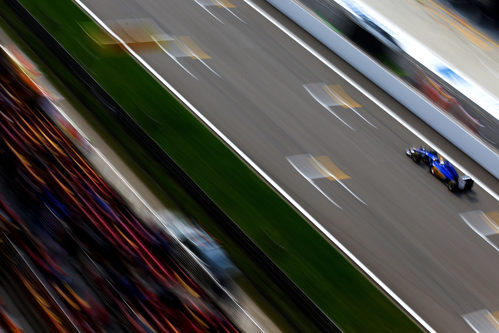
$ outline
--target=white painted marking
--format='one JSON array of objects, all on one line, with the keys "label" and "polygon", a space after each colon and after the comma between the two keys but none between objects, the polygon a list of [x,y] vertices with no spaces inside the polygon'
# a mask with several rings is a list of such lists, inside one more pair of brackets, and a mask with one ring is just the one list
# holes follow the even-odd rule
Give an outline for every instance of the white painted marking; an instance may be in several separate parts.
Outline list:
[{"label": "white painted marking", "polygon": [[244,0],[247,4],[296,42],[329,68],[335,72],[351,85],[363,94],[400,124],[420,139],[435,149],[451,163],[473,179],[477,185],[481,187],[496,200],[499,201],[499,195],[481,181],[466,169],[454,160],[450,156],[422,134],[401,118],[394,112],[375,97],[363,88],[347,75],[331,63],[311,47],[276,20],[257,5],[250,0]]},{"label": "white painted marking", "polygon": [[499,324],[494,316],[490,312],[489,310],[483,309],[463,315],[461,316],[473,330],[478,333],[499,333],[498,326],[499,328]]},{"label": "white painted marking", "polygon": [[217,6],[226,10],[240,21],[245,24],[247,23],[242,19],[229,8],[225,5],[219,0],[195,0],[196,3],[201,6],[204,10],[208,12],[214,17],[222,23],[224,23],[220,20],[205,7],[212,7]]},{"label": "white painted marking", "polygon": [[464,317],[463,318],[466,322],[473,330],[474,331],[477,333],[481,333],[473,324],[470,320]]},{"label": "white painted marking", "polygon": [[198,60],[213,73],[219,77],[220,78],[222,77],[208,65],[207,65],[205,61],[198,56],[191,48],[179,39],[177,39],[177,42],[182,44],[184,48],[188,50],[190,52],[189,56],[193,56],[194,57]]},{"label": "white painted marking", "polygon": [[311,158],[322,171],[327,174],[331,177],[335,179],[335,181],[341,185],[343,187],[353,196],[359,201],[365,205],[367,206],[367,204],[344,184],[344,183],[328,170],[314,157],[310,154],[309,153],[309,158]]},{"label": "white painted marking", "polygon": [[304,178],[325,197],[332,203],[337,207],[340,209],[342,209],[343,208],[339,205],[329,196],[316,184],[315,184],[314,180],[310,178],[306,175],[302,171],[288,156],[287,158],[288,162],[293,166],[300,175]]},{"label": "white painted marking", "polygon": [[152,37],[155,42],[161,50],[165,53],[172,59],[185,71],[190,75],[197,80],[199,79],[193,74],[177,60],[175,56],[174,56],[165,48],[161,45],[161,43],[156,40],[155,37]]},{"label": "white painted marking", "polygon": [[476,233],[490,245],[498,251],[499,251],[499,247],[497,245],[490,241],[488,237],[471,222],[473,221],[468,220],[468,219],[465,214],[461,213],[460,216],[467,225]]},{"label": "white painted marking", "polygon": [[203,9],[207,12],[218,21],[222,24],[224,24],[224,22],[219,19],[219,18],[206,8],[206,6],[198,1],[199,0],[195,0],[196,3]]},{"label": "white painted marking", "polygon": [[197,59],[198,60],[213,73],[220,78],[222,77],[208,65],[207,65],[205,61],[198,56],[199,55],[194,54],[194,55]]},{"label": "white painted marking", "polygon": [[313,180],[306,178],[319,192],[338,208],[342,210],[342,207],[338,204],[329,196],[317,185],[315,183]]},{"label": "white painted marking", "polygon": [[316,96],[309,86],[306,84],[303,85],[303,86],[312,97],[320,104],[330,113],[334,116],[341,122],[346,126],[352,130],[355,131],[355,129],[353,128],[340,117],[326,104]]},{"label": "white painted marking", "polygon": [[352,107],[347,103],[337,94],[327,85],[324,85],[329,92],[333,95],[339,100],[343,102],[343,104],[347,106],[350,110],[357,114],[357,115],[371,126],[375,128],[377,127],[373,124],[363,116],[354,108]]},{"label": "white painted marking", "polygon": [[237,15],[229,8],[225,6],[223,6],[223,5],[219,0],[215,0],[219,5],[225,9],[231,14],[235,17],[240,21],[245,24],[247,23],[243,20]]},{"label": "white painted marking", "polygon": [[224,8],[227,10],[240,21],[245,24],[247,23],[237,15],[229,8]]},{"label": "white painted marking", "polygon": [[325,106],[326,110],[333,115],[338,119],[346,126],[352,130],[354,131],[356,130],[347,123],[333,111],[331,107],[327,106]]},{"label": "white painted marking", "polygon": [[482,210],[476,210],[463,213],[459,214],[463,219],[467,219],[471,223],[472,223],[479,233],[487,237],[497,235],[496,229],[493,229],[494,223]]}]

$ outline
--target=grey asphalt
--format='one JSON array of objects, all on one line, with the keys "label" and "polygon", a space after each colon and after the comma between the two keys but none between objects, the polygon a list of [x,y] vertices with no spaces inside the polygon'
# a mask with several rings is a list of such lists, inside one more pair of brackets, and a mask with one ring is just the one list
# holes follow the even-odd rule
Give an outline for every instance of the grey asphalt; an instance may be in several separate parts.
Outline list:
[{"label": "grey asphalt", "polygon": [[[472,332],[461,316],[480,309],[499,311],[499,253],[461,220],[458,214],[474,210],[499,211],[498,202],[477,185],[471,194],[458,195],[450,193],[441,183],[403,155],[408,145],[421,143],[417,137],[400,125],[376,105],[241,0],[230,0],[236,7],[231,9],[245,24],[225,9],[213,5],[208,8],[220,21],[213,17],[193,0],[86,0],[85,4],[102,19],[151,18],[171,36],[189,35],[211,58],[202,60],[221,76],[216,75],[197,59],[181,58],[176,59],[198,79],[191,76],[162,51],[140,51],[141,56],[302,205],[399,296],[434,328],[443,332]],[[497,192],[499,188],[499,182],[396,102],[263,1],[256,1],[268,12],[306,41],[414,127],[435,142]],[[323,179],[317,181],[323,191],[343,208],[336,207],[293,168],[285,157],[298,154],[326,155],[350,178],[343,180],[344,184],[368,205],[364,205],[337,183]],[[301,85],[319,82],[341,85],[350,96],[363,107],[356,109],[377,128],[371,126],[349,110],[340,107],[334,109],[354,130],[349,129],[312,98]]]}]

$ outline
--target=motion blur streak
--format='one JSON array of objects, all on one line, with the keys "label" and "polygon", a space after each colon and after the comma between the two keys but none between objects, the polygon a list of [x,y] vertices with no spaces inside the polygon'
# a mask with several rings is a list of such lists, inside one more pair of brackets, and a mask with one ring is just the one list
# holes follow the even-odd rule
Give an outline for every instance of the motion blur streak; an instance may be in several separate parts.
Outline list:
[{"label": "motion blur streak", "polygon": [[[0,196],[0,238],[4,232],[14,241],[13,248],[23,252],[18,259],[3,261],[13,266],[8,273],[17,279],[15,267],[21,262],[36,268],[31,275],[41,282],[35,285],[26,279],[25,286],[47,313],[45,321],[59,331],[67,331],[69,319],[74,321],[75,331],[98,331],[101,326],[118,325],[128,328],[143,325],[150,326],[152,330],[202,332],[213,331],[234,332],[239,331],[214,304],[211,299],[178,262],[178,252],[171,247],[169,235],[155,225],[150,226],[139,220],[122,199],[94,169],[78,148],[48,116],[53,114],[43,92],[24,82],[24,72],[2,57],[0,65],[0,100],[2,107],[1,116],[6,121],[0,122],[0,154],[4,162],[0,164],[4,177],[0,180],[1,192],[6,193],[9,203]],[[48,305],[53,306],[66,321],[52,320],[54,311]],[[98,312],[98,304],[108,309]],[[5,256],[7,251],[1,250],[0,254]],[[24,212],[19,217],[15,211]],[[21,273],[21,279],[27,274]]]}]

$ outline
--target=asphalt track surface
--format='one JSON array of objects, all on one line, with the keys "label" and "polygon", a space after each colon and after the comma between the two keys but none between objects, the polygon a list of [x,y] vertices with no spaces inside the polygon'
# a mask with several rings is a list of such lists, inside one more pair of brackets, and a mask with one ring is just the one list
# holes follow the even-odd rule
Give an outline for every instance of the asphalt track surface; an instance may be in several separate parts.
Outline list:
[{"label": "asphalt track surface", "polygon": [[[233,7],[201,6],[193,0],[84,0],[85,4],[102,20],[150,18],[171,36],[188,36],[211,58],[171,57],[161,50],[137,50],[144,59],[323,225],[414,310],[438,332],[468,332],[472,331],[461,316],[484,308],[492,312],[499,310],[499,253],[460,219],[460,213],[478,210],[489,212],[499,210],[499,202],[477,185],[470,194],[452,194],[423,168],[410,161],[404,154],[406,148],[421,141],[365,96],[241,0],[232,0]],[[266,11],[304,40],[331,62],[465,167],[497,193],[499,189],[499,182],[382,91],[263,1],[255,1]],[[307,162],[308,156],[327,156],[348,178],[337,181],[324,178],[309,182],[287,161],[289,156],[304,155]],[[334,105],[331,109],[342,119],[337,118],[311,96],[302,85],[311,83],[321,83],[340,86],[360,106],[352,109]]]}]

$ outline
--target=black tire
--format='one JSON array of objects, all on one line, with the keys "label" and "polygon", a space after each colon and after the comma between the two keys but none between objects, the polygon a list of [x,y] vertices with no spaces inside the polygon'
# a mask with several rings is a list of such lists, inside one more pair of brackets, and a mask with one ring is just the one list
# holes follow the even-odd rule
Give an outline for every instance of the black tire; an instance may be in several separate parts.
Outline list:
[{"label": "black tire", "polygon": [[411,155],[411,159],[417,164],[419,164],[421,160],[421,156],[419,154],[413,153]]},{"label": "black tire", "polygon": [[433,175],[434,175],[433,169],[431,165],[431,163],[429,163],[427,164],[428,172]]},{"label": "black tire", "polygon": [[448,190],[452,192],[456,192],[458,187],[458,186],[457,182],[456,182],[452,180],[448,182],[447,185]]},{"label": "black tire", "polygon": [[464,188],[464,191],[470,191],[474,183],[473,180],[472,181],[471,179],[467,181]]}]

